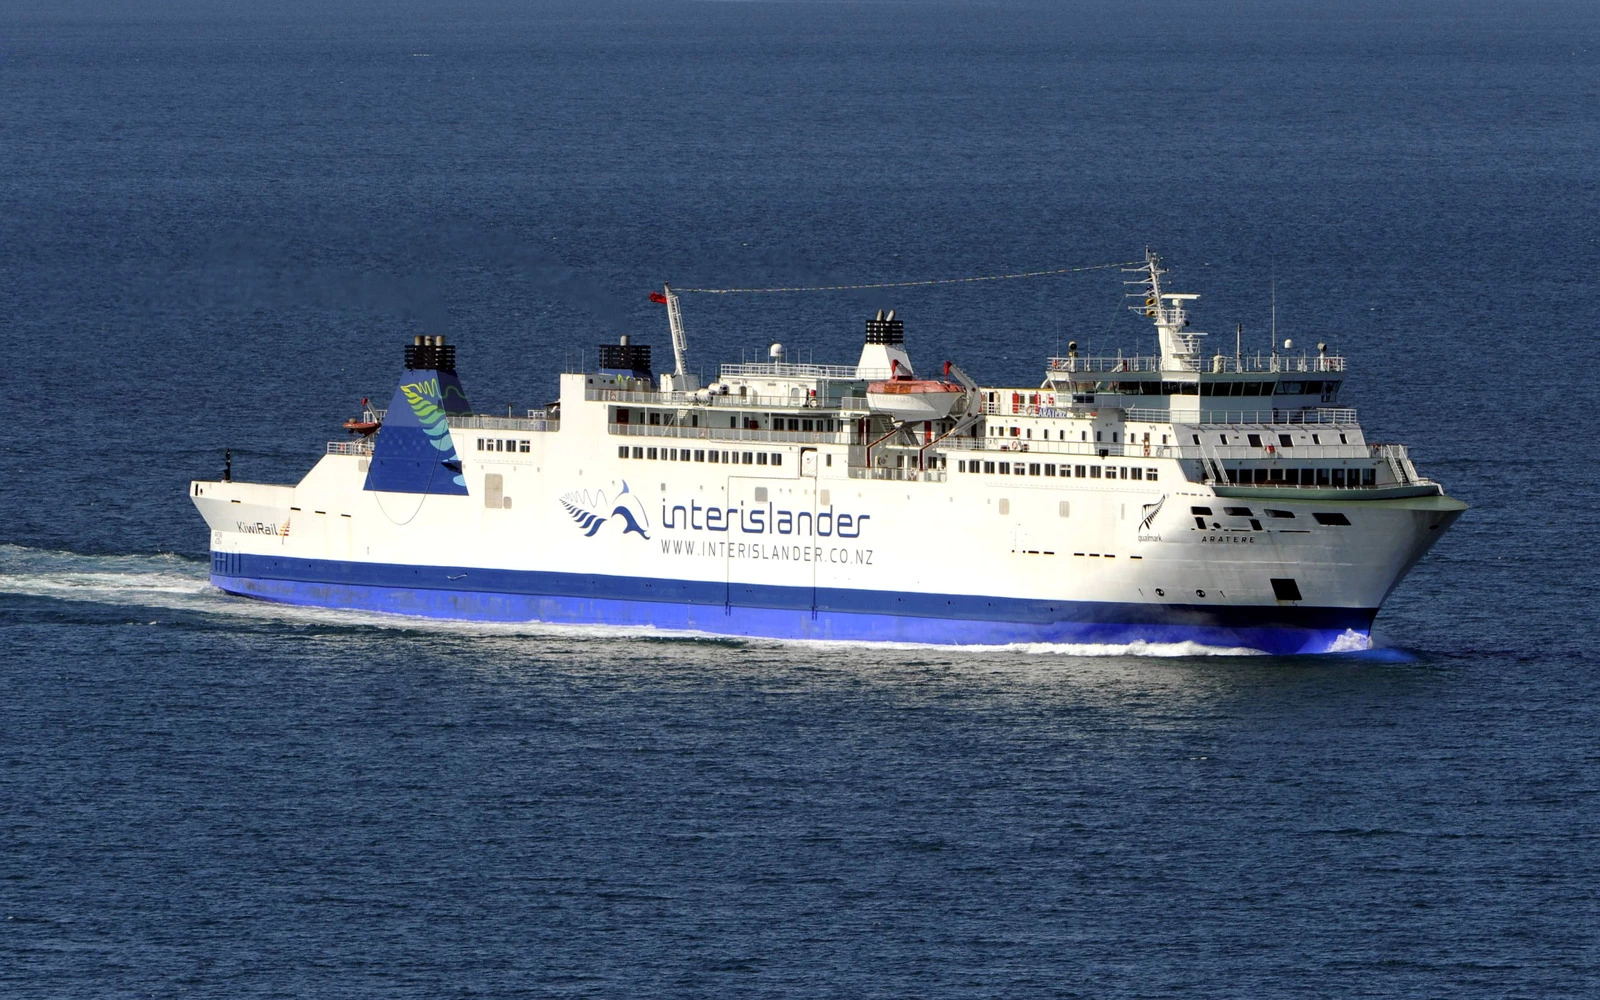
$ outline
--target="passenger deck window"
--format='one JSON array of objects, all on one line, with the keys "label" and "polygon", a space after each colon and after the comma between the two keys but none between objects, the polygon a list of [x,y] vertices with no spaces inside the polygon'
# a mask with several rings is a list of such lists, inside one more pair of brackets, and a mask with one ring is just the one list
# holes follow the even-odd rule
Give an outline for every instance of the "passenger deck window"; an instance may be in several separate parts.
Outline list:
[{"label": "passenger deck window", "polygon": [[1289,511],[1268,508],[1263,511],[1268,518],[1284,518],[1291,519],[1295,517],[1294,513]]},{"label": "passenger deck window", "polygon": [[1349,526],[1351,523],[1348,519],[1345,514],[1338,512],[1317,512],[1312,515],[1318,524],[1329,526]]},{"label": "passenger deck window", "polygon": [[1224,507],[1225,514],[1229,516],[1246,517],[1252,517],[1253,514],[1250,508],[1244,507]]}]

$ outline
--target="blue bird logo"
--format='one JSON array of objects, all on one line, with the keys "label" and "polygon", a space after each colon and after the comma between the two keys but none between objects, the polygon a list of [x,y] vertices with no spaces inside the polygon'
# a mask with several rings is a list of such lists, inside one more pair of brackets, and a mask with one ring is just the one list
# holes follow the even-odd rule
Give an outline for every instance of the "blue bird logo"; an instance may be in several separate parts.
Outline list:
[{"label": "blue bird logo", "polygon": [[574,491],[561,497],[559,502],[582,531],[585,537],[594,537],[607,521],[618,518],[623,525],[622,534],[634,533],[648,540],[649,519],[642,504],[624,481],[622,489],[608,515],[600,514],[608,505],[605,492]]}]

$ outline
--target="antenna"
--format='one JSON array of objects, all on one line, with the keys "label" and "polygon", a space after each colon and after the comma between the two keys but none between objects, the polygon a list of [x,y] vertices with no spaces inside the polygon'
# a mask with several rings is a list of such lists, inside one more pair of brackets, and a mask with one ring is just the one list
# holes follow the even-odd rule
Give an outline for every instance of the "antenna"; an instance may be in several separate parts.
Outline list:
[{"label": "antenna", "polygon": [[1274,276],[1271,280],[1271,338],[1273,343],[1276,344],[1276,281]]},{"label": "antenna", "polygon": [[1237,325],[1236,330],[1236,371],[1242,366],[1242,323]]}]

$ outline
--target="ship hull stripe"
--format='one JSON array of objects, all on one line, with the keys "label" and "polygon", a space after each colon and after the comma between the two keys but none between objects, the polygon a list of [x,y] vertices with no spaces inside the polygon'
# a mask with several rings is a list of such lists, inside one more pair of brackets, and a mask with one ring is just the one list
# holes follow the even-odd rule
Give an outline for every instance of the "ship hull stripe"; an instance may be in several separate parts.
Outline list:
[{"label": "ship hull stripe", "polygon": [[944,644],[1195,642],[1213,646],[1241,646],[1279,654],[1322,652],[1369,631],[1377,609],[1294,605],[1260,606],[1055,601],[964,595],[797,587],[588,574],[391,564],[214,553],[213,584],[230,593],[285,603],[466,620],[636,626],[775,638],[892,641]]}]

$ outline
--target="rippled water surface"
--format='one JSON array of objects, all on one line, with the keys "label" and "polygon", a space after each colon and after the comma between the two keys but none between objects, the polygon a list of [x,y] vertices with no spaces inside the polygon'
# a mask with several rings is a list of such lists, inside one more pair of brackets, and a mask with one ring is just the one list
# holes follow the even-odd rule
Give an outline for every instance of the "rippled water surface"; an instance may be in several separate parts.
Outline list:
[{"label": "rippled water surface", "polygon": [[[1587,303],[1599,263],[1600,19],[1588,5],[1175,5],[688,3],[565,6],[462,4],[235,6],[15,5],[0,12],[0,329],[8,395],[0,553],[0,991],[8,995],[737,996],[1582,995],[1597,992],[1596,474]],[[1472,509],[1390,599],[1369,651],[1293,660],[1191,646],[950,648],[739,641],[638,631],[445,623],[278,607],[226,598],[206,584],[206,534],[184,491],[232,449],[239,478],[293,482],[363,395],[386,397],[404,337],[448,332],[478,407],[542,405],[562,364],[621,331],[668,349],[649,288],[917,279],[1129,260],[1149,244],[1167,256],[1203,327],[1266,350],[1276,281],[1278,337],[1331,341],[1355,369],[1346,395],[1375,440],[1396,440]],[[1150,349],[1113,272],[1029,282],[779,298],[684,297],[697,361],[760,356],[775,338],[821,363],[853,360],[863,314],[896,306],[918,358],[950,355],[983,382],[1027,384],[1066,339],[1103,351]]]}]

